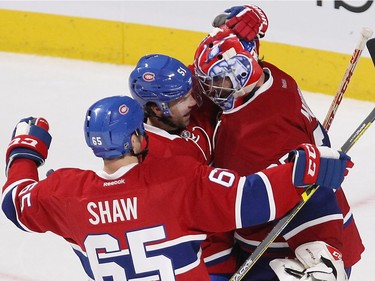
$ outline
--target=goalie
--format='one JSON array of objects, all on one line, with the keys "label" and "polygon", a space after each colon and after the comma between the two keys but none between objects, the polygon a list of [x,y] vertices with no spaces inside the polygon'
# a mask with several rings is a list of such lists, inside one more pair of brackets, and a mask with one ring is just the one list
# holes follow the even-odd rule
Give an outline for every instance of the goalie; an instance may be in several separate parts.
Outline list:
[{"label": "goalie", "polygon": [[[215,131],[214,142],[214,166],[234,169],[243,175],[264,168],[285,163],[288,150],[300,142],[330,146],[328,135],[306,103],[296,81],[289,75],[271,63],[259,59],[259,39],[264,37],[269,26],[267,17],[263,10],[254,5],[234,6],[216,17],[213,23],[215,29],[201,42],[196,51],[194,65],[195,75],[201,87],[202,93],[219,105],[223,111]],[[296,280],[300,278],[311,278],[305,280],[346,280],[350,274],[352,266],[359,261],[364,248],[344,193],[341,189],[336,192],[324,195],[325,191],[319,190],[287,227],[251,270],[245,280],[259,281],[277,280],[276,273],[281,280]],[[272,229],[273,224],[266,224],[261,226],[238,230],[234,235],[237,242],[235,248],[239,247],[239,263],[241,264]],[[212,276],[211,280],[226,280],[231,274],[224,274],[225,262],[212,260],[209,269]],[[298,258],[294,261],[277,259],[285,257]],[[285,271],[281,270],[284,266],[293,269]],[[213,240],[212,247],[218,242]],[[303,273],[294,274],[298,271]]]}]

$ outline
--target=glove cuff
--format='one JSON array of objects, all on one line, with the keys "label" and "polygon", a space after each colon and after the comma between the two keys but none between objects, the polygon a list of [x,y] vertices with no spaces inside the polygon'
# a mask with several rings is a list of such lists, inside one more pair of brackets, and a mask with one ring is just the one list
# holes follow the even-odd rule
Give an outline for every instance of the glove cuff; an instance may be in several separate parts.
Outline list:
[{"label": "glove cuff", "polygon": [[294,162],[292,179],[293,177],[293,184],[297,186],[306,186],[311,184],[316,183],[319,175],[320,163],[320,154],[319,150],[316,146],[309,144],[303,144],[299,146],[298,145],[297,150],[293,150],[288,156],[288,160]]},{"label": "glove cuff", "polygon": [[24,158],[33,160],[36,163],[37,167],[42,166],[45,162],[45,158],[43,157],[37,152],[33,150],[26,148],[18,147],[13,149],[12,149],[7,157],[5,172],[5,173],[7,177],[9,169],[10,168],[13,161],[19,158]]}]

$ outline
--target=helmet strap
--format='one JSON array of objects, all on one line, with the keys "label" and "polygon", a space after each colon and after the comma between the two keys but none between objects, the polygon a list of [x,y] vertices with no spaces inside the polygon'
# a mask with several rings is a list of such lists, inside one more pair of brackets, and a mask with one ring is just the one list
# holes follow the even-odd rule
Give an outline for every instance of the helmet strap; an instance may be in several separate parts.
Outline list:
[{"label": "helmet strap", "polygon": [[177,130],[180,130],[180,128],[173,123],[169,118],[164,115],[160,117],[156,116],[156,118],[166,125],[175,129],[169,130],[167,131],[169,132],[173,132]]},{"label": "helmet strap", "polygon": [[172,128],[171,130],[167,130],[167,132],[171,134],[175,134],[179,135],[185,128],[181,128],[179,127],[174,123],[164,114],[162,116],[158,116],[154,111],[152,108],[152,105],[148,104],[147,104],[145,108],[145,118],[154,118],[166,125]]},{"label": "helmet strap", "polygon": [[[148,150],[149,140],[148,136],[145,132],[143,136],[144,137],[144,141],[142,144],[142,149],[140,152],[136,153],[135,153],[133,149],[130,150],[130,154],[133,156],[137,157],[140,163],[142,163],[145,159],[148,153]],[[138,129],[135,132],[136,135],[139,136],[141,135]]]}]

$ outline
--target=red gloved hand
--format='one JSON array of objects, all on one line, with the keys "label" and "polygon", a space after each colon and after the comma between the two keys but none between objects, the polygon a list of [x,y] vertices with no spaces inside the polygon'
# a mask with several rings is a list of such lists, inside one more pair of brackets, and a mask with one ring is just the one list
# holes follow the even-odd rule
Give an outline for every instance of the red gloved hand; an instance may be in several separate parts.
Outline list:
[{"label": "red gloved hand", "polygon": [[255,5],[245,5],[243,6],[235,6],[228,9],[224,11],[224,13],[219,15],[214,19],[213,24],[214,27],[218,27],[225,23],[229,28],[231,28],[236,35],[242,39],[249,41],[253,40],[256,38],[263,38],[268,28],[268,19],[263,10]]}]

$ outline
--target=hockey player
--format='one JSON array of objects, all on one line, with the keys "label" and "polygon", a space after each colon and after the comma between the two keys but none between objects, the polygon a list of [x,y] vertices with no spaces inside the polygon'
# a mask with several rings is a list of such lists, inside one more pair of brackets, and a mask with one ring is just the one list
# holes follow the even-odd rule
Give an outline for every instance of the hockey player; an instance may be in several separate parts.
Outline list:
[{"label": "hockey player", "polygon": [[[251,31],[258,30],[257,39],[250,41],[239,38],[233,32],[233,25],[241,23],[241,17],[259,10],[243,6],[241,10],[236,7],[228,10],[226,16],[230,15],[231,19],[224,18],[224,24],[232,23],[230,29],[225,25],[214,31],[203,40],[196,51],[195,60],[196,75],[205,94],[222,107],[223,111],[217,126],[214,143],[214,165],[236,170],[242,175],[285,162],[287,151],[301,141],[321,145],[330,145],[328,136],[303,99],[302,95],[294,79],[270,63],[258,61],[258,38],[265,33],[262,17],[258,17],[259,28],[247,28]],[[279,238],[255,265],[248,275],[250,280],[275,280],[275,274],[268,264],[270,260],[283,257],[299,257],[299,269],[308,266],[300,255],[306,250],[320,258],[321,251],[330,251],[332,245],[343,256],[346,272],[349,276],[351,268],[359,259],[364,248],[342,189],[327,196],[327,190],[322,190],[313,197],[293,220]],[[261,226],[237,231],[235,236],[242,249],[243,261],[273,228],[272,223]],[[344,267],[335,270],[341,273],[332,277],[327,274],[324,280],[345,280]],[[296,280],[290,275],[279,280]]]},{"label": "hockey player", "polygon": [[[196,96],[193,78],[189,68],[175,58],[160,54],[142,56],[129,78],[129,87],[132,97],[141,103],[145,112],[145,127],[149,140],[150,151],[146,161],[155,158],[178,155],[186,155],[194,158],[202,163],[210,164],[212,160],[212,138],[217,119],[216,116],[221,109],[205,96]],[[211,280],[217,280],[222,272],[234,272],[237,265],[237,259],[231,253],[234,242],[233,233],[211,234],[202,245],[202,255],[211,275]],[[212,238],[216,243],[211,243]]]},{"label": "hockey player", "polygon": [[[200,244],[209,232],[222,231],[260,224],[281,217],[301,199],[296,187],[308,184],[324,184],[324,189],[339,188],[348,168],[352,166],[349,156],[332,149],[303,144],[289,154],[292,162],[242,177],[234,171],[206,166],[190,157],[179,156],[140,163],[145,155],[144,139],[146,135],[143,124],[143,110],[137,102],[127,96],[113,96],[97,101],[87,111],[84,124],[86,142],[96,156],[103,159],[103,170],[97,172],[72,168],[58,169],[43,180],[39,180],[37,168],[45,162],[52,137],[48,134],[49,125],[44,118],[23,118],[16,126],[6,153],[6,167],[7,181],[2,190],[2,211],[20,229],[30,232],[43,232],[50,231],[64,238],[79,257],[85,271],[91,279],[120,281],[127,280],[209,280],[206,268],[200,258]],[[285,195],[290,200],[284,201]]]},{"label": "hockey player", "polygon": [[221,110],[210,100],[203,96],[204,102],[200,97],[196,97],[193,88],[192,72],[183,63],[176,59],[162,54],[151,54],[141,58],[134,69],[131,73],[129,79],[129,87],[132,97],[136,100],[143,106],[145,113],[145,128],[149,136],[150,153],[148,159],[159,157],[178,155],[189,155],[203,163],[209,164],[212,159],[212,146],[211,141],[216,121],[216,113]]}]

